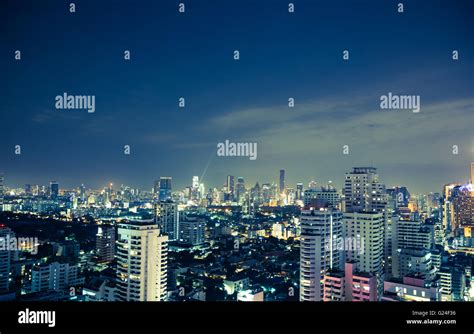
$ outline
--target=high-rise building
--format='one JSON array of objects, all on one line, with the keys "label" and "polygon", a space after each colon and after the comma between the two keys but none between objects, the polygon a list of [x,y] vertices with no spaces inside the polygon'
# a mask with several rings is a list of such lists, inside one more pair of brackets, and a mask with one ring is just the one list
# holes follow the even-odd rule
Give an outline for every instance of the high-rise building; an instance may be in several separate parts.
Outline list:
[{"label": "high-rise building", "polygon": [[57,198],[59,194],[59,184],[55,181],[51,181],[50,184],[50,197],[53,199]]},{"label": "high-rise building", "polygon": [[153,189],[153,195],[156,200],[159,196],[160,186],[160,180],[154,180]]},{"label": "high-rise building", "polygon": [[4,209],[4,175],[1,171],[0,173],[0,211],[1,213]]},{"label": "high-rise building", "polygon": [[323,280],[325,275],[332,270],[342,270],[343,256],[342,252],[336,245],[341,237],[342,231],[341,221],[342,219],[342,213],[334,208],[320,207],[307,210],[302,210],[300,220],[301,231],[300,242],[300,301],[319,301],[323,300]]},{"label": "high-rise building", "polygon": [[0,294],[8,291],[10,279],[11,265],[13,258],[13,251],[7,247],[10,245],[9,239],[14,238],[15,235],[12,230],[4,225],[0,224],[0,245],[3,245],[0,248]]},{"label": "high-rise building", "polygon": [[279,184],[279,193],[281,194],[285,192],[285,170],[281,169],[280,171]]},{"label": "high-rise building", "polygon": [[83,204],[86,200],[86,189],[84,185],[85,184],[81,184],[80,189],[80,197],[82,203],[83,201]]},{"label": "high-rise building", "polygon": [[296,188],[296,200],[303,200],[304,198],[304,194],[303,183],[297,183]]},{"label": "high-rise building", "polygon": [[172,182],[172,178],[170,177],[160,177],[159,184],[159,200],[162,201],[166,201],[171,199]]},{"label": "high-rise building", "polygon": [[398,220],[393,226],[392,247],[392,274],[394,278],[400,279],[411,274],[417,274],[427,278],[434,278],[435,270],[432,264],[431,256],[431,252],[434,242],[433,230],[418,221]]},{"label": "high-rise building", "polygon": [[452,189],[451,194],[450,202],[452,202],[453,214],[453,221],[451,222],[452,232],[456,235],[462,235],[464,228],[470,229],[474,227],[474,185],[470,184],[465,185],[457,186]]},{"label": "high-rise building", "polygon": [[234,201],[234,176],[230,175],[227,176],[226,185],[226,193],[227,197],[226,200]]},{"label": "high-rise building", "polygon": [[381,212],[385,211],[387,203],[387,196],[384,185],[379,182],[379,178],[375,167],[354,167],[351,172],[347,173],[346,172],[344,189],[343,193],[345,202],[345,206],[346,212]]},{"label": "high-rise building", "polygon": [[191,192],[190,196],[192,200],[198,200],[199,198],[199,186],[200,188],[199,177],[197,176],[193,176],[192,179],[192,184],[190,192]]},{"label": "high-rise building", "polygon": [[111,225],[99,225],[97,234],[96,235],[96,247],[97,255],[99,262],[110,262],[114,260],[115,252],[115,243],[116,239],[115,234],[115,227]]},{"label": "high-rise building", "polygon": [[44,263],[32,267],[31,276],[31,292],[53,291],[60,292],[68,292],[70,288],[84,284],[84,278],[79,275],[80,272],[79,265],[72,265],[65,263],[54,262],[49,264]]},{"label": "high-rise building", "polygon": [[381,296],[383,288],[384,268],[383,269],[384,253],[384,226],[385,222],[383,213],[371,212],[350,212],[343,214],[343,237],[347,240],[352,240],[361,241],[354,243],[357,246],[345,250],[345,255],[346,261],[356,262],[358,271],[369,273],[376,276],[377,280],[377,295]]},{"label": "high-rise building", "polygon": [[471,162],[470,177],[470,183],[473,184],[474,184],[474,162]]},{"label": "high-rise building", "polygon": [[118,225],[117,259],[117,300],[122,301],[163,301],[167,299],[167,270],[168,248],[168,236],[161,236],[157,225],[152,222],[143,221],[141,222],[132,222],[122,223]]},{"label": "high-rise building", "polygon": [[206,241],[205,236],[205,221],[201,218],[190,216],[186,216],[179,222],[179,242],[183,244],[195,246],[203,243]]},{"label": "high-rise building", "polygon": [[175,241],[179,239],[179,217],[178,204],[170,200],[165,201],[161,201],[155,204],[155,222],[158,226],[162,234],[168,236],[168,241]]},{"label": "high-rise building", "polygon": [[454,215],[452,199],[451,195],[453,190],[455,187],[461,185],[456,183],[452,183],[450,184],[445,184],[443,188],[443,218],[442,222],[443,228],[445,232],[449,232],[453,231],[453,227]]},{"label": "high-rise building", "polygon": [[237,178],[236,193],[236,200],[238,203],[242,199],[245,194],[245,182],[243,177],[239,177]]}]

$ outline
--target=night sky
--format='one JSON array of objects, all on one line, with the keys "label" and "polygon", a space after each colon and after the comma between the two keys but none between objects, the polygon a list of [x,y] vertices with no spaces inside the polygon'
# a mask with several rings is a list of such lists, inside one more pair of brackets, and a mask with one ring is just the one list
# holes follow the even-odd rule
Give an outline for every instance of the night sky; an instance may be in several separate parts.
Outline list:
[{"label": "night sky", "polygon": [[[386,186],[405,185],[413,192],[441,191],[443,183],[469,180],[469,165],[474,158],[474,1],[449,0],[439,1],[404,1],[405,13],[397,13],[397,1],[366,0],[342,1],[295,0],[295,14],[288,13],[288,1],[270,0],[187,0],[185,14],[178,13],[178,1],[75,1],[76,13],[69,13],[69,1],[1,1],[0,8],[0,132],[0,168],[5,174],[5,185],[44,184],[56,179],[62,188],[76,186],[101,187],[110,182],[150,189],[158,176],[172,176],[174,190],[190,184],[192,175],[202,176],[206,187],[223,185],[227,174],[244,177],[248,186],[258,182],[277,182],[279,169],[285,169],[288,183],[315,181],[325,184],[329,179],[341,188],[345,173],[353,166],[375,166]],[[380,110],[380,96],[389,92],[421,96],[421,112]],[[216,144],[227,139],[236,142],[258,142],[258,159],[216,157]],[[96,95],[96,111],[55,109],[55,97],[64,93],[75,95]],[[22,61],[14,60],[14,50],[22,50]],[[123,60],[123,50],[131,50],[131,61]],[[186,108],[178,108],[179,97],[186,97]],[[123,155],[123,145],[131,145],[131,155]],[[349,62],[342,59],[342,50],[350,50]],[[287,108],[288,97],[295,98],[295,108]],[[452,61],[452,50],[459,50],[459,61]],[[21,145],[22,155],[14,155],[14,145]],[[233,60],[233,50],[240,50],[240,61]],[[459,145],[459,155],[452,155],[452,145]],[[343,155],[343,145],[349,145],[349,155]]]}]

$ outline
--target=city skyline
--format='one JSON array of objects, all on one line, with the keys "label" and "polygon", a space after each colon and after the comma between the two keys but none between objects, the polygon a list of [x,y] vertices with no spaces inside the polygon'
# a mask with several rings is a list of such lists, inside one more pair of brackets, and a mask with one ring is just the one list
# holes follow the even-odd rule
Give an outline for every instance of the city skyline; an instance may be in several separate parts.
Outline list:
[{"label": "city skyline", "polygon": [[[188,185],[185,181],[180,182],[185,185],[181,187],[175,186],[176,179],[172,176],[159,176],[152,181],[148,187],[140,187],[131,185],[126,183],[110,182],[104,182],[103,184],[95,186],[88,185],[87,182],[80,182],[71,186],[62,186],[62,183],[56,179],[40,183],[27,183],[19,185],[12,185],[8,183],[8,178],[5,178],[5,173],[3,173],[4,180],[3,185],[11,189],[23,189],[27,186],[47,186],[58,182],[60,190],[70,191],[84,186],[86,189],[95,191],[107,188],[111,186],[116,188],[124,186],[137,189],[151,192],[155,192],[156,185],[154,183],[160,180],[160,178],[171,178],[173,183],[171,190],[172,193],[179,192],[191,186],[192,186],[192,179],[190,175]],[[264,184],[271,184],[279,187],[279,175],[273,180],[269,178],[263,179],[258,179],[254,182],[249,182],[245,176],[234,174],[227,174],[225,179],[219,184],[216,182],[209,184],[203,182],[199,178],[199,182],[205,184],[205,190],[214,189],[221,189],[226,187],[226,180],[228,176],[243,178],[247,189],[253,188],[257,183],[261,186]],[[450,184],[472,184],[472,170],[474,163],[473,161],[468,172],[469,176],[464,180],[449,180],[440,185],[438,190],[433,190],[426,192],[420,192],[414,191],[410,184],[405,183],[397,184],[386,184],[383,177],[381,178],[383,183],[387,189],[405,186],[415,194],[441,193],[445,185]],[[317,187],[323,187],[330,185],[340,191],[343,187],[343,181],[339,180],[329,180],[323,181],[311,179],[312,180],[300,180],[296,182],[288,182],[285,176],[285,189],[290,188],[297,192],[297,185],[302,183],[305,190],[309,188],[314,181]],[[379,171],[378,167],[368,166],[354,166],[350,168],[375,168]]]},{"label": "city skyline", "polygon": [[[461,182],[469,176],[464,166],[474,159],[474,140],[470,123],[474,112],[473,85],[473,47],[469,40],[474,24],[467,14],[474,9],[472,2],[460,2],[453,6],[444,6],[442,1],[430,3],[416,2],[406,4],[404,13],[397,12],[396,5],[366,0],[355,6],[346,6],[343,1],[323,4],[306,1],[296,1],[295,12],[289,15],[287,1],[239,2],[187,4],[186,13],[180,13],[174,3],[149,3],[145,6],[133,7],[133,17],[129,17],[130,5],[124,2],[80,2],[75,13],[69,13],[66,4],[59,6],[53,3],[3,3],[0,17],[9,30],[0,46],[0,68],[5,78],[0,85],[6,96],[0,104],[0,122],[4,125],[0,151],[7,184],[39,183],[55,179],[68,188],[82,182],[98,188],[103,182],[124,183],[147,189],[159,175],[172,175],[178,188],[187,186],[187,175],[197,175],[208,185],[230,174],[244,176],[249,183],[256,183],[259,175],[272,174],[271,181],[278,180],[278,169],[286,169],[288,184],[309,180],[338,182],[350,166],[377,166],[386,185],[406,184],[417,193],[438,191],[444,182]],[[258,143],[258,158],[254,161],[244,157],[218,157],[215,145],[226,140]],[[417,95],[422,103],[419,112],[380,109],[380,97],[391,93]],[[96,105],[93,112],[55,108],[56,97],[65,94],[92,94]],[[122,153],[126,144],[131,148],[129,156]],[[21,60],[15,60],[15,50],[21,51]],[[240,51],[240,60],[234,60],[234,50]],[[342,59],[345,49],[351,54],[348,60]],[[185,108],[179,106],[180,97],[185,98]],[[458,60],[451,57],[455,49],[459,54]],[[129,50],[130,60],[124,60],[124,53]],[[289,98],[294,99],[294,107],[288,107]],[[15,154],[17,145],[21,146],[21,154]],[[121,24],[125,14],[129,23]]]}]

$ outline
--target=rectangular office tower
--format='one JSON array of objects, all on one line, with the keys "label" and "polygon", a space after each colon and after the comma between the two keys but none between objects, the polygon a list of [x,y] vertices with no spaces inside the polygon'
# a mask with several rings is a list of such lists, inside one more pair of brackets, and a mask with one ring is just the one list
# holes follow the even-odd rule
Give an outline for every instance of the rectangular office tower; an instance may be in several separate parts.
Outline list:
[{"label": "rectangular office tower", "polygon": [[205,220],[197,217],[188,216],[183,218],[179,225],[179,243],[183,244],[195,246],[202,244],[206,242],[205,233]]},{"label": "rectangular office tower", "polygon": [[96,249],[98,261],[103,263],[110,262],[114,260],[115,252],[115,227],[111,225],[100,225],[98,228],[98,232],[96,235]]},{"label": "rectangular office tower", "polygon": [[157,225],[150,221],[125,222],[118,225],[117,258],[117,300],[122,301],[163,301],[167,299],[167,270],[168,236],[160,236],[160,231]]},{"label": "rectangular office tower", "polygon": [[172,178],[170,177],[160,177],[159,186],[159,200],[162,201],[166,201],[171,199],[172,198],[171,194],[172,188]]},{"label": "rectangular office tower", "polygon": [[341,220],[342,222],[342,213],[336,209],[330,208],[310,208],[312,209],[302,211],[300,224],[301,228],[300,247],[300,301],[323,301],[323,282],[324,276],[331,270],[342,270],[343,259],[341,250],[335,247],[341,237],[342,231]]},{"label": "rectangular office tower", "polygon": [[388,199],[384,185],[380,183],[376,168],[372,167],[354,167],[351,172],[347,173],[346,172],[344,189],[345,211],[348,212],[383,212],[386,208]]},{"label": "rectangular office tower", "polygon": [[168,241],[175,241],[179,239],[179,217],[178,204],[170,200],[169,200],[167,201],[161,201],[155,204],[155,222],[160,230],[162,235],[168,236]]}]

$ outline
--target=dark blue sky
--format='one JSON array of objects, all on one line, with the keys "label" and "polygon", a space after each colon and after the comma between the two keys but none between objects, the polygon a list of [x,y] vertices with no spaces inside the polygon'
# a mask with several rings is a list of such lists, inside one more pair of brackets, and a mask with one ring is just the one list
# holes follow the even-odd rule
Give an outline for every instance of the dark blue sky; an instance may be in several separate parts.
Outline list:
[{"label": "dark blue sky", "polygon": [[[287,12],[288,1],[270,0],[241,0],[235,1],[187,0],[185,14],[178,14],[177,1],[76,1],[76,14],[68,13],[69,1],[2,1],[0,8],[0,92],[0,122],[1,126],[0,169],[4,171],[7,185],[42,184],[56,179],[65,188],[83,183],[94,188],[112,182],[149,188],[158,176],[172,176],[176,187],[188,186],[192,175],[204,176],[205,186],[221,186],[227,174],[244,177],[249,183],[277,181],[279,168],[286,168],[288,183],[332,180],[338,186],[342,185],[344,172],[356,165],[375,165],[386,185],[404,184],[414,191],[439,191],[443,183],[469,180],[469,164],[474,158],[474,2],[457,0],[429,1],[403,1],[406,11],[400,15],[396,10],[398,1],[380,0],[313,1],[294,0],[296,11],[292,15]],[[417,114],[405,111],[380,111],[380,95],[389,93],[421,95],[421,112]],[[225,140],[258,143],[258,160],[216,157],[216,144]],[[63,93],[96,95],[96,113],[90,114],[83,110],[58,110],[54,108],[55,96]],[[186,97],[186,109],[179,109],[176,104],[180,96]],[[454,62],[450,56],[453,49],[460,50],[460,59]],[[131,50],[132,60],[123,61],[123,50]],[[287,108],[288,97],[296,98],[296,108]],[[22,50],[22,61],[14,61],[14,50]],[[234,62],[232,52],[238,48],[242,59]],[[131,145],[131,156],[123,155],[123,145]],[[342,52],[350,50],[350,61],[342,61]],[[342,155],[342,145],[350,145],[350,155]],[[23,148],[20,156],[13,154],[17,143]],[[459,145],[459,156],[452,155],[452,145]]]}]

